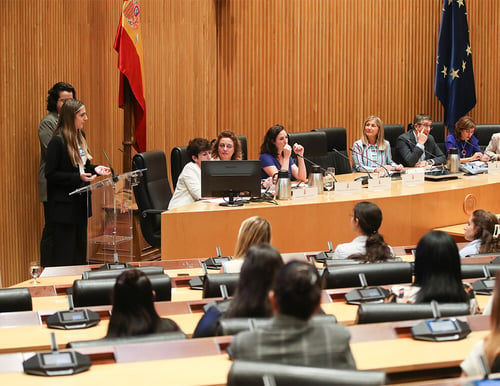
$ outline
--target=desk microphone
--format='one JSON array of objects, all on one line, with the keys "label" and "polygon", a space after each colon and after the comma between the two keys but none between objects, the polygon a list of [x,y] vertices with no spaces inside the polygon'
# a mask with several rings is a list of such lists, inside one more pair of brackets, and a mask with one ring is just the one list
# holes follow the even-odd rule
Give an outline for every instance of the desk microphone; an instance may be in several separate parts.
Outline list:
[{"label": "desk microphone", "polygon": [[[414,147],[412,148],[414,149],[418,146],[405,138],[399,137],[398,140],[401,140],[407,144]],[[430,152],[425,149],[425,144],[423,149],[424,153],[432,157],[433,158],[439,158],[438,156],[433,153]],[[444,171],[445,165],[446,164],[440,164],[436,165],[432,165],[436,167],[441,167]]]},{"label": "desk microphone", "polygon": [[[365,170],[363,171],[367,173],[367,176],[357,177],[355,180],[355,181],[360,180],[362,181],[362,185],[364,185],[368,184],[368,179],[372,179],[372,177],[369,171],[362,165],[359,165]],[[339,155],[350,163],[352,161],[347,156],[341,153],[341,152],[334,148],[332,148],[332,151]]]},{"label": "desk microphone", "polygon": [[[370,161],[374,163],[378,166],[382,168],[385,172],[388,178],[390,175],[389,171],[385,168],[386,167],[377,161],[370,159],[363,154],[357,151],[352,148],[349,148],[350,151],[361,156],[364,159],[368,161]],[[365,169],[366,171],[366,168]]]},{"label": "desk microphone", "polygon": [[[316,163],[311,160],[307,158],[302,155],[298,154],[294,152],[294,154],[298,157],[302,158],[303,159],[307,162],[313,166],[318,166],[323,173],[325,174],[327,173],[326,169],[325,169]],[[335,182],[337,182],[335,175],[332,175],[334,179]]]},{"label": "desk microphone", "polygon": [[108,165],[110,169],[112,175],[112,179],[115,184],[118,180],[118,178],[115,173],[108,156],[107,155],[104,149],[102,150],[104,154],[106,159],[107,159]]}]

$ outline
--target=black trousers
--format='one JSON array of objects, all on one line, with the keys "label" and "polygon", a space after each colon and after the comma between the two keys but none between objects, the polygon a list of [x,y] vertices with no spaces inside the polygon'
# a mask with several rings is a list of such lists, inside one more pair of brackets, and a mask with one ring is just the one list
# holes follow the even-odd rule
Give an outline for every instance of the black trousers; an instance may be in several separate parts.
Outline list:
[{"label": "black trousers", "polygon": [[46,255],[42,255],[41,265],[44,267],[53,266],[78,265],[82,265],[87,264],[87,260],[86,256],[87,250],[87,223],[75,224],[52,223],[48,222],[44,230],[48,228],[52,237],[50,241],[52,245],[45,251]]}]

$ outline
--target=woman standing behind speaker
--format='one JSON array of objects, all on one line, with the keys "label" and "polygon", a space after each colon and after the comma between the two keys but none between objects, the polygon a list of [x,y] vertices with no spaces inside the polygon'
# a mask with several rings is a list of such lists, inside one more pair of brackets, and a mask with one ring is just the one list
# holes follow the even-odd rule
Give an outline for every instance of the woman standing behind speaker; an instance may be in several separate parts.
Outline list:
[{"label": "woman standing behind speaker", "polygon": [[79,188],[86,186],[99,175],[110,175],[109,167],[92,165],[90,162],[92,158],[83,131],[84,124],[88,120],[86,109],[83,103],[74,99],[68,99],[62,106],[58,122],[47,148],[45,174],[47,181],[47,187],[48,199],[47,204],[48,212],[47,221],[53,225],[54,233],[54,241],[52,250],[45,260],[41,261],[42,266],[80,265],[86,263],[87,231],[87,219],[88,215],[87,206],[90,202],[90,196],[86,194],[75,194],[70,196],[69,193]]}]

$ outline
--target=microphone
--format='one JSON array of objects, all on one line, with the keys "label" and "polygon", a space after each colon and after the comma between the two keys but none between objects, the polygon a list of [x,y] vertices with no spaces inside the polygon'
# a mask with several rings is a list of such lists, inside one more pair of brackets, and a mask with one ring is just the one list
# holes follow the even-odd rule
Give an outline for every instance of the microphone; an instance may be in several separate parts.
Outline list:
[{"label": "microphone", "polygon": [[[358,177],[354,180],[356,181],[361,179],[362,181],[362,185],[364,185],[368,184],[368,179],[372,179],[372,177],[369,171],[362,165],[360,165],[364,170],[367,174],[367,176]],[[334,148],[332,148],[332,151],[339,155],[343,158],[347,160],[349,163],[350,165],[351,160],[345,155],[341,153],[341,152]]]},{"label": "microphone", "polygon": [[357,151],[352,148],[349,148],[350,151],[361,156],[362,158],[366,160],[371,161],[384,170],[388,178],[389,176],[390,178],[390,174],[389,172],[385,167],[385,166],[374,160],[372,160],[367,157],[363,154]]},{"label": "microphone", "polygon": [[[327,173],[326,169],[325,169],[316,163],[311,160],[307,158],[302,155],[298,154],[294,152],[294,154],[298,157],[302,158],[303,159],[310,164],[314,166],[318,166],[322,172],[326,174]],[[335,177],[335,175],[332,175],[334,179],[335,182],[338,182]]]},{"label": "microphone", "polygon": [[107,155],[104,149],[102,150],[104,154],[106,159],[107,159],[108,165],[112,174],[112,179],[115,184],[118,180],[118,178],[115,173],[108,156]]},{"label": "microphone", "polygon": [[[412,142],[405,138],[399,137],[398,140],[400,139],[407,144],[414,147],[413,148],[413,150],[416,146],[416,144],[412,143]],[[438,156],[433,153],[430,152],[425,149],[425,145],[424,147],[424,153],[432,157],[433,158],[439,158]],[[436,165],[432,165],[438,167],[440,166],[444,171],[445,165],[446,164],[440,164]]]}]

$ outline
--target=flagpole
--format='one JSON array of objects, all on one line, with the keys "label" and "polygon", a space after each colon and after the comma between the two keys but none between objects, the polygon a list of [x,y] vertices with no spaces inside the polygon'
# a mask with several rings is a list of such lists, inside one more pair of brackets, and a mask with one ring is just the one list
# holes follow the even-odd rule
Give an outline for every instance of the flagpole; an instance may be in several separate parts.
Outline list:
[{"label": "flagpole", "polygon": [[123,80],[123,89],[124,103],[123,108],[124,112],[123,133],[123,139],[122,143],[123,147],[123,160],[122,158],[123,171],[124,173],[128,172],[132,170],[131,166],[131,149],[134,142],[132,135],[133,117],[134,97],[129,84],[128,80],[124,75]]}]

